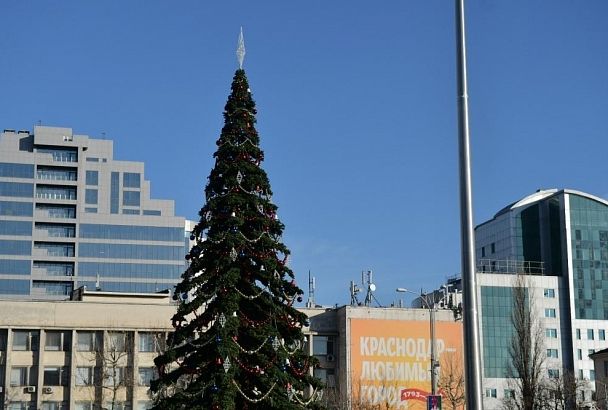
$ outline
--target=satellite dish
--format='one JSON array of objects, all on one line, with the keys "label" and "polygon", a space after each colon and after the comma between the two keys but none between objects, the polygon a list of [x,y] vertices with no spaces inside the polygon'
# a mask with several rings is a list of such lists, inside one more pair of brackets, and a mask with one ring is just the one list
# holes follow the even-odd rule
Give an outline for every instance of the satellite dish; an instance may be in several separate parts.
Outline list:
[{"label": "satellite dish", "polygon": [[376,290],[376,285],[374,283],[370,283],[369,286],[369,290],[373,292]]}]

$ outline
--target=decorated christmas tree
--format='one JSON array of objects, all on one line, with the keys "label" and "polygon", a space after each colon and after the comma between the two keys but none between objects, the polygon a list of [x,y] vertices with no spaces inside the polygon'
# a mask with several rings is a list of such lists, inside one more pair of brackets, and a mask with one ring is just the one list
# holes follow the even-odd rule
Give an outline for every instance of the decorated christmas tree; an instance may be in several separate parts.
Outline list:
[{"label": "decorated christmas tree", "polygon": [[240,68],[236,71],[224,113],[225,123],[218,140],[214,166],[210,173],[205,191],[206,201],[200,212],[200,221],[194,228],[191,239],[196,243],[186,256],[189,265],[175,291],[179,304],[173,319],[174,332],[170,335],[167,350],[155,359],[160,377],[151,385],[157,396],[156,409],[284,409],[319,408],[321,382],[311,375],[316,360],[307,354],[302,327],[308,323],[307,317],[293,306],[303,292],[296,284],[293,272],[288,266],[289,251],[280,239],[284,227],[277,217],[277,207],[271,200],[272,191],[266,173],[260,166],[264,158],[255,127],[256,109],[242,65],[244,50],[241,32],[238,51]]}]

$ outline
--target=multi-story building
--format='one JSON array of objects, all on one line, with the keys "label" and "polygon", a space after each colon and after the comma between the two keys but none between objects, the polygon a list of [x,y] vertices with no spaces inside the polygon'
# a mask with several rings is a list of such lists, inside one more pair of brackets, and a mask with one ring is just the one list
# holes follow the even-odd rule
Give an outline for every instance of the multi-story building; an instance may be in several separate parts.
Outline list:
[{"label": "multi-story building", "polygon": [[74,288],[84,285],[109,291],[152,292],[172,287],[178,280],[185,267],[185,220],[174,215],[174,201],[150,199],[150,182],[144,179],[144,163],[114,160],[112,141],[74,134],[70,128],[35,126],[33,132],[6,130],[0,134],[0,295],[22,298],[66,298]]},{"label": "multi-story building", "polygon": [[78,289],[71,301],[0,299],[0,409],[15,410],[90,410],[102,408],[120,410],[149,408],[151,401],[149,389],[150,382],[155,376],[154,359],[162,349],[168,331],[172,330],[170,319],[176,310],[168,293],[146,294],[85,291]]},{"label": "multi-story building", "polygon": [[[119,410],[148,408],[152,399],[149,389],[150,379],[155,377],[153,359],[162,349],[167,332],[172,331],[171,320],[176,308],[169,293],[147,294],[90,291],[80,288],[73,292],[70,301],[0,299],[0,409],[15,410],[62,410],[66,409],[89,410],[105,407]],[[431,391],[430,362],[430,309],[378,308],[345,306],[338,308],[317,308],[301,309],[310,317],[310,326],[304,329],[305,340],[299,345],[320,361],[313,373],[327,384],[321,397],[331,408],[350,404],[355,409],[360,404],[380,406],[384,408],[419,408],[425,405],[426,395]],[[458,371],[462,377],[462,325],[455,321],[451,311],[440,309],[436,313],[436,354],[443,373]]]},{"label": "multi-story building", "polygon": [[607,347],[606,334],[608,327],[608,201],[580,191],[551,189],[539,191],[502,209],[490,220],[476,227],[476,247],[483,359],[484,383],[489,405],[511,393],[505,371],[508,363],[508,345],[512,337],[511,312],[513,301],[514,274],[525,274],[529,294],[535,307],[534,314],[544,328],[546,350],[545,375],[549,380],[571,375],[581,382],[583,401],[591,403],[595,370],[590,354]]}]

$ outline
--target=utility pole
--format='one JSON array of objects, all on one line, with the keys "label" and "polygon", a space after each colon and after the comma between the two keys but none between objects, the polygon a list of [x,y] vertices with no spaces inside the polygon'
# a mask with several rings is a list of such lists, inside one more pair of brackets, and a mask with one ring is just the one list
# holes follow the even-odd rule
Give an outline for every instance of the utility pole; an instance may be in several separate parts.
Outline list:
[{"label": "utility pole", "polygon": [[466,405],[468,410],[483,410],[480,347],[477,306],[477,296],[474,237],[472,204],[470,151],[467,84],[465,28],[464,0],[455,0],[456,18],[457,76],[459,148],[460,202],[461,224],[461,261],[463,292],[463,304],[464,348]]}]

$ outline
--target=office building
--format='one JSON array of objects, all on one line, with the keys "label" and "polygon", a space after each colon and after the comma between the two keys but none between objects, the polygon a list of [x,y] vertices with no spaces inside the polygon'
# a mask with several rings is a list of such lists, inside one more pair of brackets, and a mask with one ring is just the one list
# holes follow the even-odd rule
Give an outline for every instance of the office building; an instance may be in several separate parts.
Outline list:
[{"label": "office building", "polygon": [[186,246],[184,218],[174,215],[174,201],[150,199],[150,182],[145,179],[144,163],[114,160],[112,141],[74,134],[70,128],[35,126],[33,132],[6,130],[0,134],[0,294],[7,297],[24,298],[66,298],[73,289],[83,285],[108,291],[149,292],[170,288],[177,282],[185,267],[184,255]]},{"label": "office building", "polygon": [[606,335],[608,328],[608,201],[586,193],[567,189],[561,190],[553,189],[538,191],[502,209],[490,220],[476,227],[476,249],[482,342],[484,385],[488,406],[494,406],[506,395],[511,394],[507,379],[508,347],[512,335],[511,314],[515,273],[526,275],[528,293],[533,303],[535,315],[544,329],[546,353],[544,376],[549,380],[572,376],[581,382],[580,402],[592,404],[596,371],[589,355],[608,346]]}]

